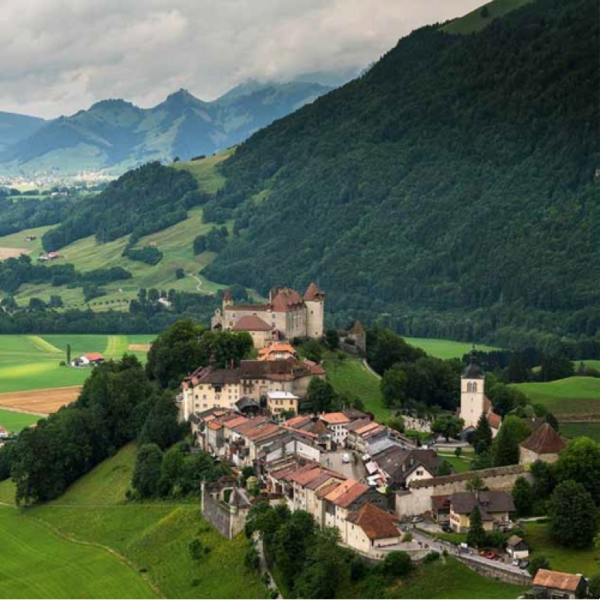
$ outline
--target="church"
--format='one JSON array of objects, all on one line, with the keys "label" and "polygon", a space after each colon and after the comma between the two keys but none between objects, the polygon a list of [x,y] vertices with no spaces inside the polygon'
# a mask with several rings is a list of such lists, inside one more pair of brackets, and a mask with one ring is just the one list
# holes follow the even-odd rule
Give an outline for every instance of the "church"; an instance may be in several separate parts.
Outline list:
[{"label": "church", "polygon": [[474,348],[470,356],[470,363],[461,376],[461,392],[460,417],[464,422],[464,434],[475,429],[482,414],[486,416],[488,422],[492,430],[493,437],[496,436],[501,425],[502,421],[501,417],[493,411],[493,406],[491,402],[485,394],[485,373],[479,363]]},{"label": "church", "polygon": [[255,348],[259,349],[268,347],[275,341],[304,337],[319,339],[324,335],[324,311],[325,295],[313,281],[302,297],[296,290],[289,288],[274,288],[270,291],[268,302],[261,304],[234,304],[230,292],[226,290],[223,297],[222,309],[217,309],[211,323],[213,330],[247,331],[252,337]]}]

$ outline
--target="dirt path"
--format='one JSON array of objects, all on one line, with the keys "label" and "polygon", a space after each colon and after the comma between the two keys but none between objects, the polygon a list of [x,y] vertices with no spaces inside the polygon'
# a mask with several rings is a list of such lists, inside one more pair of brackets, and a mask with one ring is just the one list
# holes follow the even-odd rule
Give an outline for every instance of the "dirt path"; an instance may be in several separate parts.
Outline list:
[{"label": "dirt path", "polygon": [[202,280],[199,277],[192,273],[188,273],[188,275],[195,279],[198,283],[197,287],[196,288],[198,292],[202,291],[201,289],[203,284]]}]

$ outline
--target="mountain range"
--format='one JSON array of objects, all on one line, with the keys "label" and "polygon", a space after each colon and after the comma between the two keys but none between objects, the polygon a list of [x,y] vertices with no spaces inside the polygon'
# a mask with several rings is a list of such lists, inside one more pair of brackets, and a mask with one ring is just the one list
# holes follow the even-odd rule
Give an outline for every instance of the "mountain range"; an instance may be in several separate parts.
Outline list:
[{"label": "mountain range", "polygon": [[104,100],[74,114],[49,121],[0,112],[0,173],[28,174],[50,172],[68,175],[83,171],[103,171],[119,174],[142,163],[155,160],[170,161],[177,157],[184,161],[199,155],[209,155],[241,142],[259,129],[286,115],[329,91],[330,87],[316,83],[301,81],[283,84],[248,81],[212,102],[203,102],[184,89],[170,95],[165,101],[154,107],[145,109],[120,99]]}]

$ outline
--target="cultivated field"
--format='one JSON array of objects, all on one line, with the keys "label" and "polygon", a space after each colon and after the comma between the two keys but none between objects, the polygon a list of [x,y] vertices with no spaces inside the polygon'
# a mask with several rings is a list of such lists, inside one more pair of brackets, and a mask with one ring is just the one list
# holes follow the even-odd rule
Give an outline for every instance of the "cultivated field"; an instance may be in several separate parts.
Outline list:
[{"label": "cultivated field", "polygon": [[560,418],[561,415],[578,414],[582,415],[586,414],[595,415],[600,415],[600,379],[588,377],[572,377],[550,382],[514,384],[517,388],[527,395],[533,402],[543,404]]},{"label": "cultivated field", "polygon": [[[472,348],[472,344],[464,342],[458,342],[450,340],[429,338],[425,338],[405,337],[404,339],[411,345],[421,348],[429,355],[437,358],[446,359],[456,358],[460,359],[466,354],[470,352]],[[476,350],[487,352],[500,349],[498,347],[488,346],[489,345],[476,344]]]},{"label": "cultivated field", "polygon": [[0,407],[10,408],[17,411],[42,415],[46,415],[55,412],[63,406],[77,399],[82,386],[70,386],[72,387],[57,388],[4,393],[0,394]]},{"label": "cultivated field", "polygon": [[10,258],[15,258],[23,254],[27,254],[30,252],[24,249],[14,248],[0,247],[0,261]]},{"label": "cultivated field", "polygon": [[141,360],[145,360],[146,353],[142,351],[129,351],[129,345],[149,344],[155,336],[149,335],[63,335],[0,335],[0,394],[11,392],[20,392],[32,390],[50,390],[56,388],[68,388],[81,385],[92,371],[88,368],[76,368],[59,365],[66,360],[66,345],[71,344],[72,357],[91,352],[100,352],[107,358],[119,358],[126,352],[137,356]]},{"label": "cultivated field", "polygon": [[[123,449],[76,483],[59,499],[49,504],[29,509],[24,513],[23,521],[13,519],[9,535],[19,537],[21,522],[29,520],[42,523],[67,538],[108,548],[134,566],[133,574],[139,586],[144,586],[144,597],[191,598],[266,598],[266,592],[258,576],[246,571],[243,564],[246,542],[243,535],[231,542],[221,537],[200,517],[197,503],[158,502],[136,503],[125,503],[125,493],[129,485],[135,461],[135,447],[131,445]],[[55,576],[44,563],[40,564],[37,552],[19,555],[19,567],[21,571],[36,570],[40,578]],[[188,550],[189,541],[197,537],[212,550],[199,563],[192,560]],[[104,590],[104,597],[128,598],[138,596],[130,592],[126,582],[115,589]],[[13,493],[12,482],[2,482],[0,486],[0,500],[7,501]],[[63,589],[62,597],[94,597],[93,591],[84,589],[78,593]],[[38,589],[26,590],[30,597],[46,597],[47,592]],[[154,589],[154,594],[146,585],[142,577],[147,577]],[[4,546],[0,544],[0,565],[4,559]],[[80,552],[80,546],[73,544],[73,552]],[[4,588],[0,585],[0,597],[4,597]],[[78,564],[76,555],[71,561]],[[9,592],[14,595],[15,591],[11,586]],[[99,574],[91,572],[90,578]]]}]

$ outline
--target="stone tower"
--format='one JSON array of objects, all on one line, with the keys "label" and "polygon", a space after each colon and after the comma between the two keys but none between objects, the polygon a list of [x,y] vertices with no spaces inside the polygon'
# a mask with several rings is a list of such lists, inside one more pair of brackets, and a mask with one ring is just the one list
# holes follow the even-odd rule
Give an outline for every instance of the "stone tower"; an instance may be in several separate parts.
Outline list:
[{"label": "stone tower", "polygon": [[480,417],[485,411],[485,394],[484,390],[485,374],[479,363],[474,348],[470,356],[470,363],[461,376],[461,399],[460,416],[464,421],[464,428],[476,427]]},{"label": "stone tower", "polygon": [[324,336],[324,309],[325,295],[318,287],[316,283],[312,282],[304,295],[304,300],[306,307],[306,333],[307,337],[319,339]]}]

